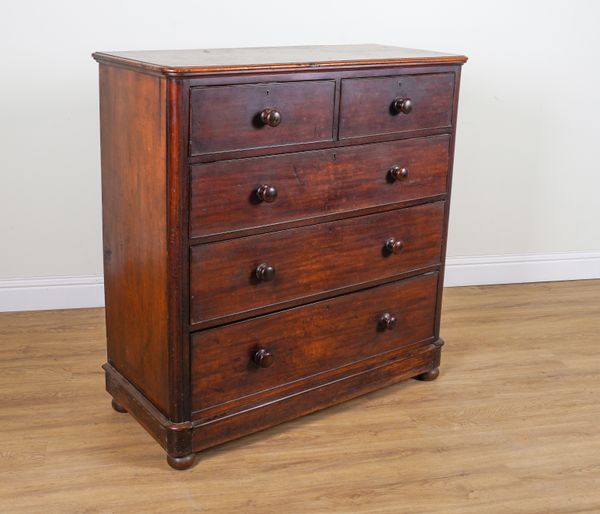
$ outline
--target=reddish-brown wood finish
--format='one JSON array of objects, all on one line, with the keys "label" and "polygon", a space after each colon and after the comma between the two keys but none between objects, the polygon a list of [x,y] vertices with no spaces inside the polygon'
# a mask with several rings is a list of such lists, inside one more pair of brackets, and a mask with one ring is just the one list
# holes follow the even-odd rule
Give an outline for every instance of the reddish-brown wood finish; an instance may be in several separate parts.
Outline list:
[{"label": "reddish-brown wood finish", "polygon": [[108,361],[113,366],[150,399],[164,414],[169,412],[170,396],[169,379],[167,273],[166,140],[166,79],[144,75],[120,68],[101,66],[100,71],[100,99],[104,264]]},{"label": "reddish-brown wood finish", "polygon": [[418,137],[452,133],[452,127],[428,128],[419,129],[406,132],[395,132],[384,134],[375,134],[356,137],[349,139],[339,139],[339,104],[341,81],[350,78],[386,77],[391,75],[400,77],[436,73],[449,73],[455,75],[460,68],[456,65],[433,65],[429,62],[411,66],[400,66],[383,69],[375,67],[363,66],[358,71],[353,69],[344,69],[337,71],[331,71],[325,67],[315,67],[307,71],[266,72],[256,75],[248,73],[225,75],[219,73],[186,78],[191,88],[200,87],[231,85],[265,83],[281,83],[333,79],[336,83],[336,96],[334,118],[334,141],[311,142],[289,145],[232,150],[213,154],[189,155],[188,163],[194,164],[219,160],[266,155],[273,155],[292,152],[334,148],[388,141],[393,141]]},{"label": "reddish-brown wood finish", "polygon": [[[452,105],[454,93],[454,73],[438,73],[421,75],[345,79],[341,81],[340,139],[344,139],[362,136],[401,132],[420,129],[431,129],[450,126],[452,117]],[[410,113],[393,113],[392,104],[395,98],[411,99],[413,105]]]},{"label": "reddish-brown wood finish", "polygon": [[[391,205],[422,198],[445,194],[449,152],[449,135],[441,135],[433,137],[347,147],[334,150],[324,150],[250,159],[221,161],[193,166],[191,170],[190,236],[198,238],[215,234],[230,237],[242,235],[249,229],[271,230],[286,223],[333,214],[350,215],[358,210]],[[259,201],[255,192],[263,184],[271,185],[277,189],[277,198],[272,202]],[[389,172],[394,165],[408,169],[408,177],[393,181]]]},{"label": "reddish-brown wood finish", "polygon": [[[458,111],[458,105],[460,85],[461,68],[457,67],[454,74],[454,79],[455,83],[454,88],[455,93],[454,95],[452,113],[452,125],[454,128],[451,135],[451,141],[448,176],[448,195],[445,208],[444,221],[444,225],[442,237],[442,263],[445,263],[448,237],[449,218],[452,183],[454,150],[456,138],[456,126]],[[440,328],[443,288],[445,269],[445,265],[440,267],[440,280],[438,285],[437,298],[437,305],[435,323],[435,334],[439,339],[440,333]]]},{"label": "reddish-brown wood finish", "polygon": [[447,64],[462,64],[468,60],[465,56],[375,44],[356,45],[296,46],[275,47],[220,49],[161,50],[147,51],[97,52],[93,54],[96,61],[134,68],[141,72],[177,77],[224,73],[234,73],[239,75],[245,73],[259,74],[266,71],[307,70],[323,68],[328,70],[351,69],[368,69],[372,66],[385,67],[403,66],[407,67],[426,64],[440,65]]},{"label": "reddish-brown wood finish", "polygon": [[167,291],[169,298],[168,326],[169,332],[169,359],[170,419],[174,422],[183,422],[189,418],[189,397],[188,390],[189,350],[187,329],[189,324],[188,289],[188,268],[187,264],[188,248],[188,182],[189,184],[187,161],[188,146],[187,142],[189,107],[187,95],[189,88],[189,80],[167,80],[168,104],[167,136],[168,140],[167,165],[167,220],[168,238],[167,242],[168,266],[168,284]]},{"label": "reddish-brown wood finish", "polygon": [[185,457],[191,453],[191,439],[192,425],[191,421],[179,422],[174,422],[157,409],[155,405],[128,380],[107,362],[103,365],[106,381],[106,389],[121,408],[125,410],[135,418],[168,453],[171,457]]},{"label": "reddish-brown wood finish", "polygon": [[437,343],[433,342],[399,352],[383,354],[378,359],[364,364],[361,368],[350,370],[344,369],[343,373],[329,375],[323,380],[273,400],[250,403],[234,412],[208,419],[199,420],[193,424],[192,443],[192,450],[196,452],[325,408],[411,377],[418,376],[439,365],[440,348]]},{"label": "reddish-brown wood finish", "polygon": [[[408,344],[430,339],[433,335],[437,274],[433,273],[348,295],[229,325],[199,332],[192,337],[192,410],[199,410],[233,400],[346,365]],[[273,363],[267,368],[262,368],[253,361],[254,353],[266,348],[272,355]],[[397,326],[386,330],[381,319],[385,313],[390,313],[397,318]]]},{"label": "reddish-brown wood finish", "polygon": [[100,65],[102,170],[108,363],[104,364],[107,391],[112,395],[115,409],[131,414],[167,451],[170,466],[183,470],[195,462],[193,453],[334,404],[409,377],[431,380],[438,377],[442,342],[439,336],[440,316],[460,69],[466,57],[369,45],[361,46],[94,54]]},{"label": "reddish-brown wood finish", "polygon": [[[211,320],[240,312],[250,314],[253,309],[268,306],[275,308],[281,303],[323,292],[333,292],[337,289],[393,276],[439,263],[444,206],[443,201],[408,208],[256,236],[194,246],[191,251],[190,266],[191,318],[192,324]],[[263,262],[275,267],[275,278],[267,282],[257,280],[255,271]],[[404,246],[399,254],[393,254],[384,248],[389,238],[401,240]]]},{"label": "reddish-brown wood finish", "polygon": [[[333,140],[333,124],[335,81],[331,80],[202,87],[193,88],[190,95],[191,108],[190,151],[192,155],[258,147],[290,145],[296,143],[327,141]],[[270,126],[263,121],[260,115],[267,109],[271,109],[280,114],[281,120],[277,126]]]}]

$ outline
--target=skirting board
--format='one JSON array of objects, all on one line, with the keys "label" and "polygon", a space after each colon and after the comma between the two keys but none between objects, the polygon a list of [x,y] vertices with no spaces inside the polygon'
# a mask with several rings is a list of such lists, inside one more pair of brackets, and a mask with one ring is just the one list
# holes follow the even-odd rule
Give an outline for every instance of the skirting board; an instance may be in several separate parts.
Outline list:
[{"label": "skirting board", "polygon": [[103,275],[89,275],[87,276],[53,277],[35,277],[20,279],[0,279],[0,312],[38,310],[69,309],[73,308],[100,307],[104,306]]},{"label": "skirting board", "polygon": [[566,253],[531,254],[527,255],[493,255],[473,257],[453,257],[447,259],[446,271],[444,283],[444,287],[539,282],[590,279],[600,278],[600,252],[574,252]]},{"label": "skirting board", "polygon": [[[561,253],[518,255],[507,255],[448,258],[445,277],[445,287],[570,280],[589,279],[600,279],[600,252],[584,252],[582,253]],[[21,279],[0,279],[0,312],[100,307],[104,305],[103,282],[102,274],[88,276],[56,277],[37,277]]]}]

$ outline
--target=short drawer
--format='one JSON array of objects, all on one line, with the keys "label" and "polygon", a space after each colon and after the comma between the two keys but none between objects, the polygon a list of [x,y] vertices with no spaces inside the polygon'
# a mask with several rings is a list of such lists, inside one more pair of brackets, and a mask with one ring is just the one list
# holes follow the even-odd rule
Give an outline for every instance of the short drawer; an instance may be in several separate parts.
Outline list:
[{"label": "short drawer", "polygon": [[451,126],[454,91],[454,73],[438,73],[434,74],[392,76],[388,77],[342,79],[340,115],[340,139],[447,127]]},{"label": "short drawer", "polygon": [[406,272],[438,264],[440,259],[444,202],[435,202],[414,207],[260,235],[194,246],[191,251],[190,267],[191,321],[197,323],[264,308],[276,308],[278,304],[394,276]]},{"label": "short drawer", "polygon": [[449,135],[432,137],[264,157],[216,162],[192,166],[191,175],[190,237],[199,237],[229,233],[301,220],[391,204],[445,193],[449,158]]},{"label": "short drawer", "polygon": [[191,121],[190,134],[190,150],[192,155],[265,147],[332,140],[335,84],[332,79],[315,81],[196,87],[192,88],[190,96]]},{"label": "short drawer", "polygon": [[192,410],[198,411],[323,372],[359,361],[372,356],[433,337],[438,273],[424,275],[246,321],[193,334],[191,360]]}]

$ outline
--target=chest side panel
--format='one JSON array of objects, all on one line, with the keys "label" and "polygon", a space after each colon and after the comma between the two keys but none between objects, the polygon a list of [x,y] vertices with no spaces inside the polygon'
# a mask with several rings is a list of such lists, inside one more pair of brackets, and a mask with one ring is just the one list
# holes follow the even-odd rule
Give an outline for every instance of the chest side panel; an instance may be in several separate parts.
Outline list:
[{"label": "chest side panel", "polygon": [[134,385],[165,414],[169,406],[167,332],[168,326],[167,277],[166,162],[166,79],[138,73],[121,68],[100,65],[100,99],[104,263],[108,362]]}]

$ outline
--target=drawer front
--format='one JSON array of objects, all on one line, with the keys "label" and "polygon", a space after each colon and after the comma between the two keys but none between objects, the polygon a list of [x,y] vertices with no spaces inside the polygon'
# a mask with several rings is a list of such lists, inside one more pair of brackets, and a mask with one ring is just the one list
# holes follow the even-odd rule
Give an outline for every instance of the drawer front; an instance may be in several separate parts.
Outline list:
[{"label": "drawer front", "polygon": [[[192,409],[197,411],[358,361],[388,351],[431,338],[433,334],[438,274],[433,273],[385,285],[242,322],[203,331],[192,335]],[[386,324],[382,319],[387,313],[396,319],[395,324]]]},{"label": "drawer front", "polygon": [[191,155],[255,148],[322,141],[331,141],[333,137],[333,121],[335,82],[331,80],[316,81],[197,87],[191,90]]},{"label": "drawer front", "polygon": [[[454,73],[440,73],[424,75],[406,75],[390,77],[342,79],[340,118],[340,139],[372,135],[396,133],[416,130],[440,128],[451,126],[453,98],[454,94]],[[410,100],[410,112],[404,112],[409,104],[406,100]]]},{"label": "drawer front", "polygon": [[[191,188],[190,233],[193,238],[237,231],[378,206],[445,193],[449,153],[449,135],[433,137],[282,155],[196,165],[192,167]],[[277,196],[273,198],[260,192],[265,185],[274,188]],[[407,174],[394,175],[394,167],[407,169]]]},{"label": "drawer front", "polygon": [[[440,257],[444,201],[409,208],[272,233],[195,246],[191,249],[190,274],[191,304],[191,322],[196,323],[270,306],[320,293],[391,277],[408,271],[438,264]],[[402,243],[395,248],[398,253],[389,252],[384,245],[392,238]],[[257,270],[262,272],[263,281],[257,278]],[[269,272],[275,269],[274,276]]]}]

